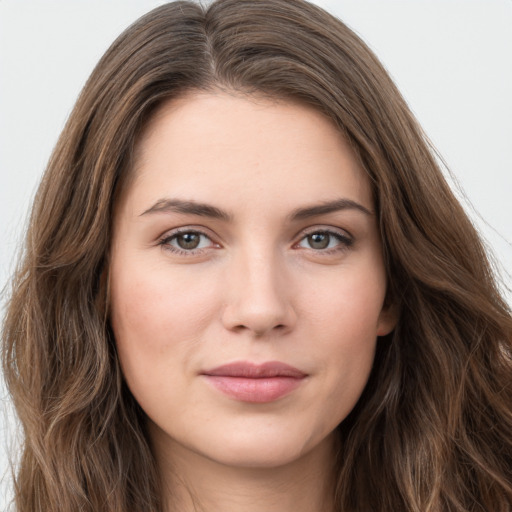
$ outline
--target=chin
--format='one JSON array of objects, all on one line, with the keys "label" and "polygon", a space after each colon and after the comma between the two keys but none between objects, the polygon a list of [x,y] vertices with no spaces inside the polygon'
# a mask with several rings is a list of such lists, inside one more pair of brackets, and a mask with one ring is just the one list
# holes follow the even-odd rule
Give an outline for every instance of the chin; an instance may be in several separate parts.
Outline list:
[{"label": "chin", "polygon": [[305,437],[303,432],[281,432],[269,432],[267,428],[258,432],[231,433],[222,440],[203,447],[201,451],[210,459],[227,466],[251,469],[264,469],[279,468],[324,451],[332,453],[332,444],[334,437],[334,432],[325,437],[321,436],[316,437]]}]

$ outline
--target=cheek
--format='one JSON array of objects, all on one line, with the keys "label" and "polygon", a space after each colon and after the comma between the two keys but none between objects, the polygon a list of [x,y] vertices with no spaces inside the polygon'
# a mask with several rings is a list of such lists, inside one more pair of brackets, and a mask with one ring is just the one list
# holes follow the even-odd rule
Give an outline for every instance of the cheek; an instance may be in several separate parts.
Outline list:
[{"label": "cheek", "polygon": [[167,269],[160,267],[156,268],[140,265],[130,265],[113,264],[111,271],[111,323],[124,376],[137,399],[141,391],[149,395],[154,392],[158,396],[164,384],[167,386],[178,368],[188,368],[187,364],[193,351],[215,312],[215,288],[207,283],[187,278],[186,272],[175,275],[170,274]]},{"label": "cheek", "polygon": [[367,382],[373,363],[377,339],[379,320],[385,293],[385,277],[368,266],[365,271],[358,273],[353,269],[338,278],[333,277],[325,283],[324,292],[312,294],[308,303],[310,326],[309,338],[317,340],[315,354],[319,358],[318,365],[324,378],[323,385],[327,399],[321,406],[324,412],[324,417],[331,427],[340,422],[349,414],[359,398]]},{"label": "cheek", "polygon": [[328,336],[319,336],[329,339],[334,335],[358,345],[357,340],[376,338],[386,290],[386,280],[382,263],[371,258],[368,262],[360,261],[353,265],[348,265],[340,271],[335,269],[320,276],[316,275],[310,282],[304,283],[303,290],[309,293],[303,293],[302,306],[302,315],[309,318],[312,324],[317,328],[319,333],[328,332]]}]

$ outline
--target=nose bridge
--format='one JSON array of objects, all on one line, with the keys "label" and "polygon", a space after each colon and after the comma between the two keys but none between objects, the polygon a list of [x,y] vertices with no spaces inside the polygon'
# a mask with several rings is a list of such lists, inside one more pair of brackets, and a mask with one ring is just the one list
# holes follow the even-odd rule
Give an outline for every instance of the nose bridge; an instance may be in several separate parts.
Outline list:
[{"label": "nose bridge", "polygon": [[245,330],[251,331],[257,335],[261,335],[274,329],[285,330],[291,328],[295,320],[292,305],[289,299],[289,292],[284,265],[279,253],[272,247],[243,248],[233,259],[226,284],[228,300],[224,313],[224,322],[226,327],[230,329]]}]

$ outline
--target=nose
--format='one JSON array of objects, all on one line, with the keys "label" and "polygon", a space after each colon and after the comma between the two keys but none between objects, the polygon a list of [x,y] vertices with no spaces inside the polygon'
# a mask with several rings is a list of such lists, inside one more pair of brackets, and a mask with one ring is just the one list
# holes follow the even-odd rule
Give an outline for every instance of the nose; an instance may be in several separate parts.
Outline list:
[{"label": "nose", "polygon": [[271,333],[286,333],[293,329],[297,319],[296,313],[291,300],[292,293],[291,284],[286,277],[286,273],[275,257],[260,255],[253,257],[242,257],[229,268],[225,291],[227,300],[222,315],[222,321],[225,328],[231,331],[246,332],[258,337]]}]

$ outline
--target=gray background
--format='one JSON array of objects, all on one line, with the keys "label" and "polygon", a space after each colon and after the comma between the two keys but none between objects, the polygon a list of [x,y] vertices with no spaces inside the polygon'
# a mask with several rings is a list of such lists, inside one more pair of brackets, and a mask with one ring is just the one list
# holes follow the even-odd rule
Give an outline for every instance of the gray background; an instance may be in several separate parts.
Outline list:
[{"label": "gray background", "polygon": [[[318,4],[328,9],[346,22],[373,48],[393,77],[430,138],[443,156],[457,180],[456,192],[495,255],[505,284],[511,288],[512,247],[512,0],[317,0]],[[150,0],[0,0],[0,288],[8,280],[26,221],[28,208],[49,155],[79,92],[95,63],[118,34],[139,16],[163,2]],[[7,453],[16,454],[16,437],[12,412],[4,390],[0,384],[0,510],[6,510],[10,491]],[[506,292],[508,300],[512,305],[512,293]]]}]

